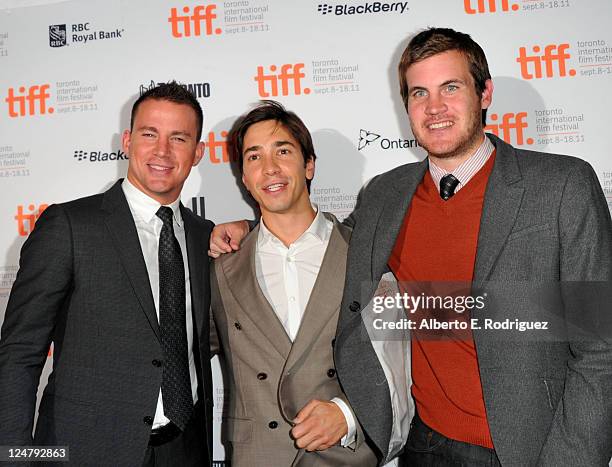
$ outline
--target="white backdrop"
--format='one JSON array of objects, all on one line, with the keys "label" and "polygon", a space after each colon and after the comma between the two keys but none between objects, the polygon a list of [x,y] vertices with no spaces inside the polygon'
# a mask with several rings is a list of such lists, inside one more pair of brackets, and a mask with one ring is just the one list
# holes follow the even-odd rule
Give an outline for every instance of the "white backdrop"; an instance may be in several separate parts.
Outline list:
[{"label": "white backdrop", "polygon": [[[190,0],[18,1],[3,1],[0,6],[0,214],[4,227],[0,232],[0,323],[18,265],[19,251],[39,214],[47,205],[103,191],[126,172],[127,158],[120,150],[120,133],[128,126],[131,103],[145,87],[173,79],[186,84],[197,94],[205,114],[203,138],[207,146],[204,161],[193,171],[183,191],[183,203],[216,222],[254,216],[238,188],[227,161],[223,139],[234,120],[260,98],[276,99],[300,115],[312,132],[318,157],[312,197],[323,209],[344,217],[351,211],[357,193],[364,181],[379,173],[425,156],[414,142],[398,92],[396,66],[409,36],[425,26],[446,26],[470,33],[486,51],[495,86],[494,101],[489,113],[490,130],[517,146],[580,156],[592,163],[612,205],[612,172],[608,123],[612,77],[611,0],[415,0],[400,2],[337,0],[236,0],[205,3]],[[224,391],[217,385],[216,428],[220,421]],[[215,459],[224,459],[222,444],[216,440]]]}]

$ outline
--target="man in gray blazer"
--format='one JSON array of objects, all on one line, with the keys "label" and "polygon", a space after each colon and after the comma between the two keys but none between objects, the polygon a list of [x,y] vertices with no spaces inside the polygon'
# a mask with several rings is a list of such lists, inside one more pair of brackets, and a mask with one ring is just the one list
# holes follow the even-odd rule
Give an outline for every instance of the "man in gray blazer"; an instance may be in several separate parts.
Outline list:
[{"label": "man in gray blazer", "polygon": [[309,200],[309,187],[315,170],[315,155],[310,133],[299,118],[274,101],[265,101],[236,121],[228,138],[233,160],[237,161],[244,185],[260,207],[262,220],[246,239],[240,251],[217,260],[211,272],[212,313],[216,332],[211,339],[212,350],[221,352],[228,371],[229,409],[224,428],[232,449],[230,462],[237,467],[300,466],[376,466],[376,457],[367,444],[336,377],[332,345],[339,313],[350,230],[339,223],[332,215],[318,211]]},{"label": "man in gray blazer", "polygon": [[[189,92],[175,82],[155,87],[141,96],[133,105],[131,127],[123,134],[123,149],[129,156],[127,179],[118,181],[105,193],[47,207],[22,248],[18,275],[11,291],[0,338],[0,446],[68,446],[69,466],[132,466],[211,465],[212,406],[208,314],[210,299],[206,245],[213,224],[182,207],[179,196],[186,178],[202,156],[202,111],[198,102]],[[42,397],[34,437],[32,433],[39,379],[51,342],[53,346],[53,369]]]},{"label": "man in gray blazer", "polygon": [[[428,159],[399,167],[373,179],[362,192],[359,206],[345,223],[353,228],[347,262],[347,273],[335,344],[336,369],[343,388],[361,425],[383,461],[391,459],[405,443],[401,460],[408,465],[535,465],[556,466],[563,465],[606,466],[612,454],[612,356],[609,309],[585,296],[585,289],[596,290],[595,297],[609,297],[612,277],[612,224],[608,207],[591,165],[577,158],[520,150],[483,131],[486,111],[492,100],[493,87],[484,52],[469,36],[449,29],[431,28],[415,36],[405,50],[399,66],[400,88],[414,135],[428,153]],[[551,329],[522,340],[510,332],[499,335],[475,325],[465,340],[447,339],[448,352],[435,352],[435,343],[412,339],[412,394],[417,410],[408,434],[400,422],[410,405],[397,403],[402,400],[387,349],[377,341],[365,339],[372,299],[381,289],[381,279],[392,273],[399,281],[448,280],[456,271],[475,293],[495,292],[484,309],[471,312],[477,323],[488,319],[550,319]],[[235,249],[242,227],[228,233],[222,229],[210,248],[218,252]],[[550,284],[562,289],[558,301],[550,308]],[[512,301],[498,285],[514,284]],[[445,212],[452,219],[451,230],[440,220]],[[527,297],[533,291],[544,306]],[[597,334],[588,322],[600,324]],[[456,217],[464,212],[469,222]],[[544,283],[544,295],[536,286]]]}]

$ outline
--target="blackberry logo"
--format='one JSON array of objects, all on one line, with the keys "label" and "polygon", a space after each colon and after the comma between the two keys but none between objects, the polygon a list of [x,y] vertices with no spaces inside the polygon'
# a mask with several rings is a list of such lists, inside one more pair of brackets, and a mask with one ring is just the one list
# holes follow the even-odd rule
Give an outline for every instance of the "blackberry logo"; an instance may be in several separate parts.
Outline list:
[{"label": "blackberry logo", "polygon": [[67,33],[65,24],[58,25],[49,25],[49,43],[50,47],[61,47],[67,45]]},{"label": "blackberry logo", "polygon": [[74,158],[77,158],[77,161],[82,161],[83,159],[87,159],[87,157],[88,153],[84,151],[80,150],[75,150],[74,153]]},{"label": "blackberry logo", "polygon": [[79,162],[83,161],[96,162],[101,162],[123,160],[127,160],[129,159],[128,155],[121,150],[111,152],[97,151],[91,151],[89,152],[81,150],[75,150],[73,157]]},{"label": "blackberry logo", "polygon": [[408,1],[390,3],[375,1],[377,2],[368,2],[356,5],[342,4],[335,5],[323,4],[318,4],[318,12],[322,14],[322,15],[333,14],[337,16],[349,15],[355,15],[383,13],[397,13],[402,14],[408,11]]},{"label": "blackberry logo", "polygon": [[358,150],[361,150],[373,142],[380,138],[380,136],[381,135],[370,132],[367,130],[362,129],[361,128],[359,137]]}]

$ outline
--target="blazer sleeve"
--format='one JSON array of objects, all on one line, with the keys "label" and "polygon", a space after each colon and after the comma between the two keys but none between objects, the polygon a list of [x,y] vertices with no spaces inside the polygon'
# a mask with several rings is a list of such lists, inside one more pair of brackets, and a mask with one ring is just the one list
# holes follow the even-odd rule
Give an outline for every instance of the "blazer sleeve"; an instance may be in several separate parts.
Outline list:
[{"label": "blazer sleeve", "polygon": [[220,354],[222,350],[219,338],[215,316],[216,313],[222,312],[222,304],[219,291],[218,281],[216,277],[215,267],[215,263],[213,260],[210,265],[210,278],[211,298],[210,321],[210,349],[211,357]]},{"label": "blazer sleeve", "polygon": [[32,434],[38,384],[41,373],[47,357],[58,315],[71,291],[73,271],[73,248],[69,221],[63,207],[53,204],[43,212],[21,250],[19,269],[11,291],[2,327],[0,343],[0,445],[32,445]]},{"label": "blazer sleeve", "polygon": [[539,466],[578,465],[607,466],[612,454],[612,399],[610,392],[612,385],[612,310],[610,306],[612,275],[612,223],[608,206],[594,171],[588,163],[581,162],[568,176],[563,190],[559,215],[560,249],[560,274],[566,321],[579,327],[582,331],[576,334],[568,326],[570,354],[562,398],[554,416],[548,436],[541,453]]}]

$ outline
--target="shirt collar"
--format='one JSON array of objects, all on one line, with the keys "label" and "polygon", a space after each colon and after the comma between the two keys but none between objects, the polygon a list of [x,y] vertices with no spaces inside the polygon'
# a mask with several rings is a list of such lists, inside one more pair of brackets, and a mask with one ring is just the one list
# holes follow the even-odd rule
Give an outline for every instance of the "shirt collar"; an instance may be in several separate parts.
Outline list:
[{"label": "shirt collar", "polygon": [[[150,223],[156,216],[157,212],[162,205],[157,201],[147,195],[131,183],[126,177],[122,183],[122,188],[129,205],[133,213],[146,223]],[[173,212],[173,217],[174,221],[178,226],[182,226],[183,222],[180,210],[180,197],[166,206],[171,208]]]},{"label": "shirt collar", "polygon": [[[331,230],[328,225],[328,221],[315,203],[311,204],[316,213],[315,217],[310,225],[293,244],[294,245],[302,242],[307,238],[311,238],[316,240],[321,243],[326,242],[330,236]],[[260,223],[260,229],[258,235],[258,247],[262,247],[267,243],[271,243],[284,245],[266,226],[262,219]]]},{"label": "shirt collar", "polygon": [[475,152],[475,153],[451,172],[446,171],[446,170],[438,166],[429,158],[429,172],[437,188],[439,189],[440,180],[447,174],[451,173],[460,181],[459,186],[463,186],[484,166],[496,147],[491,142],[488,137],[485,136],[482,143]]}]

